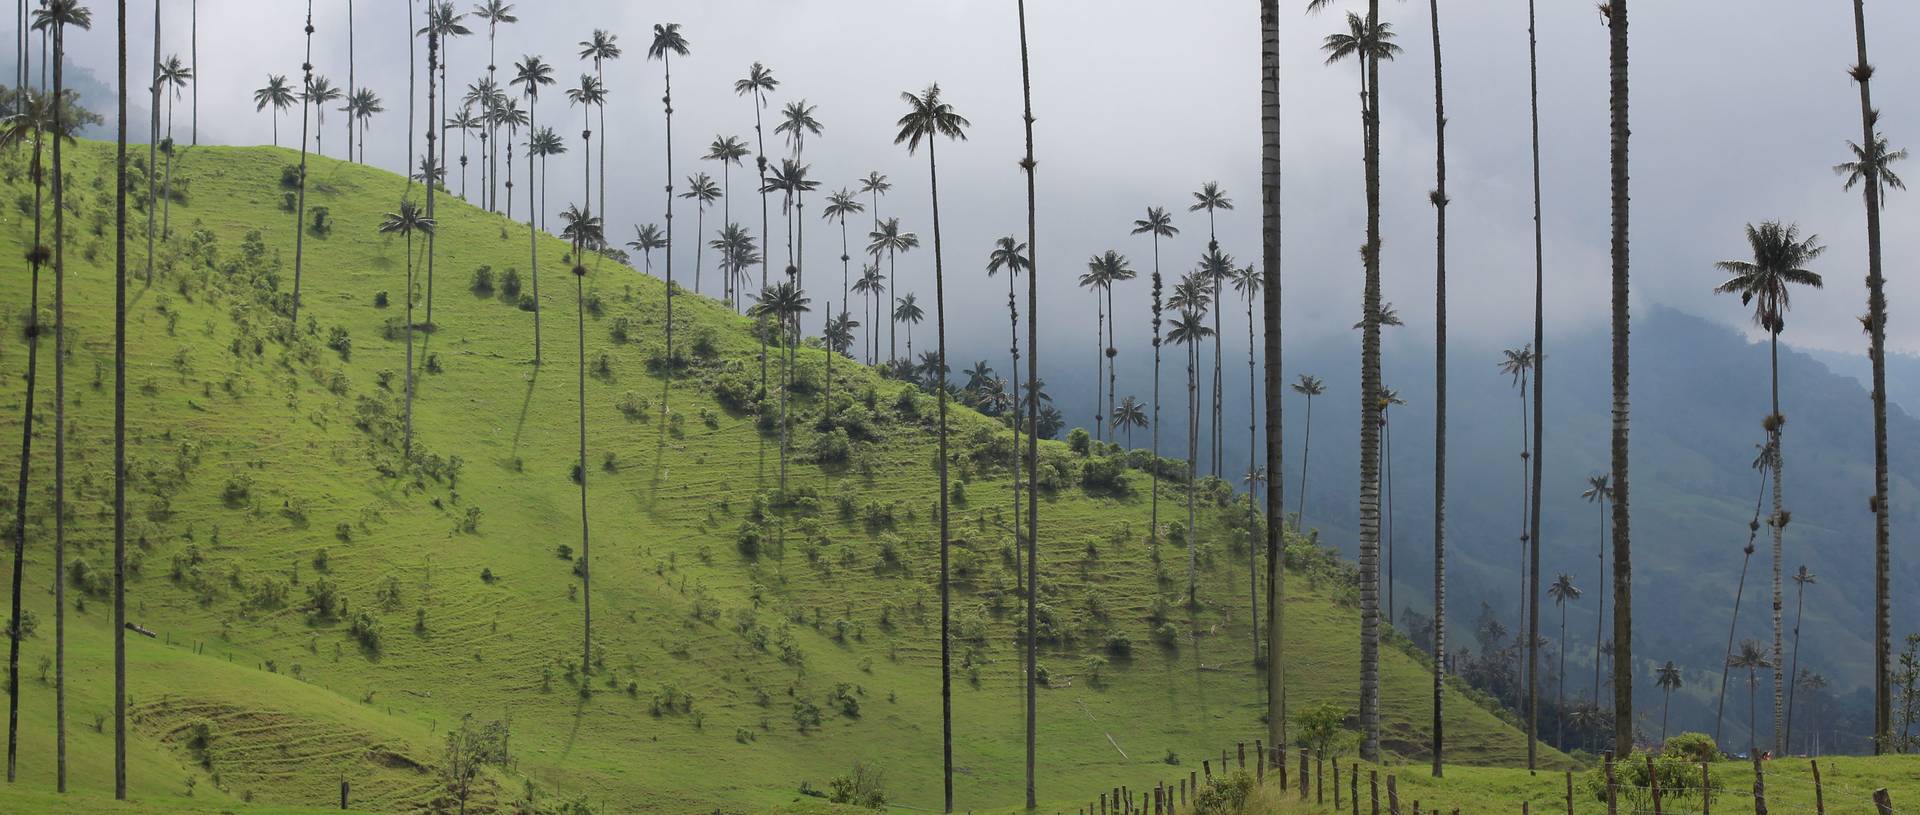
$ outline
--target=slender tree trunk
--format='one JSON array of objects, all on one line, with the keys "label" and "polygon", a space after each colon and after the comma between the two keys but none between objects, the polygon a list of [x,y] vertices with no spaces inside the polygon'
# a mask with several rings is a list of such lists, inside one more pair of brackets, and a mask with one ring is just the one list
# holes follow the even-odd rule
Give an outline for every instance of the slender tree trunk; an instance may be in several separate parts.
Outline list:
[{"label": "slender tree trunk", "polygon": [[[1559,646],[1559,666],[1557,682],[1556,722],[1557,730],[1556,745],[1564,750],[1565,744],[1565,664],[1567,640],[1566,635],[1566,609],[1564,600],[1559,602],[1561,615]],[[1664,718],[1662,740],[1664,741]]]},{"label": "slender tree trunk", "polygon": [[[347,26],[349,37],[349,70],[346,96],[350,109],[355,90],[355,37],[353,0],[347,0]],[[347,154],[349,161],[353,161],[354,127],[356,116],[350,111],[347,117],[348,123]],[[198,73],[196,67],[194,80],[195,90],[195,123],[194,132],[197,145],[197,95]],[[197,21],[195,25],[197,35]]]},{"label": "slender tree trunk", "polygon": [[[1379,604],[1380,497],[1378,476],[1380,469],[1380,428],[1371,418],[1381,395],[1380,372],[1379,166],[1377,96],[1378,64],[1371,64],[1374,85],[1369,88],[1375,101],[1367,106],[1365,157],[1367,216],[1363,310],[1360,464],[1360,559],[1362,616],[1359,715],[1361,734],[1360,757],[1375,762],[1380,757],[1379,666],[1378,656],[1380,615]],[[1378,25],[1378,0],[1369,0],[1369,25]]]},{"label": "slender tree trunk", "polygon": [[1252,292],[1248,292],[1247,310],[1248,334],[1248,360],[1249,390],[1247,395],[1249,408],[1248,425],[1248,490],[1247,539],[1249,559],[1249,590],[1252,654],[1252,663],[1257,671],[1261,663],[1261,612],[1258,569],[1262,546],[1256,535],[1258,527],[1258,497],[1260,481],[1258,406],[1257,355]]},{"label": "slender tree trunk", "polygon": [[[1873,509],[1875,516],[1875,583],[1874,750],[1876,754],[1887,752],[1891,735],[1891,626],[1890,581],[1891,559],[1889,519],[1888,473],[1889,468],[1885,378],[1885,329],[1887,310],[1882,269],[1882,248],[1880,217],[1881,178],[1878,168],[1869,162],[1863,172],[1863,196],[1866,212],[1869,271],[1867,275],[1869,354],[1872,370],[1872,403],[1874,430],[1875,483]],[[1870,151],[1875,140],[1878,112],[1871,103],[1872,65],[1868,62],[1864,0],[1853,0],[1857,61],[1851,72],[1859,87],[1863,135],[1861,145]]]},{"label": "slender tree trunk", "polygon": [[177,92],[169,96],[166,103],[167,110],[165,176],[163,184],[162,203],[163,214],[161,232],[163,238],[170,238],[171,178],[177,147],[172,138],[173,111]]},{"label": "slender tree trunk", "polygon": [[[1107,337],[1106,346],[1103,352],[1108,374],[1108,394],[1106,415],[1109,425],[1116,420],[1115,401],[1117,386],[1117,349],[1114,337],[1114,330],[1117,323],[1117,313],[1114,308],[1112,281],[1105,286],[1107,301],[1107,312],[1110,317],[1107,327]],[[1106,430],[1108,442],[1113,442],[1113,427],[1109,426]]]},{"label": "slender tree trunk", "polygon": [[1097,287],[1094,292],[1096,303],[1096,377],[1093,393],[1095,403],[1093,429],[1094,441],[1104,439],[1105,417],[1102,413],[1100,393],[1098,386],[1099,379],[1105,372],[1107,361],[1104,351],[1104,338],[1106,327],[1106,315],[1105,306],[1100,296],[1100,292]]},{"label": "slender tree trunk", "polygon": [[[304,229],[307,182],[308,125],[309,121],[310,93],[302,93],[302,119],[301,154],[297,195],[295,227],[296,245],[294,279],[288,339],[289,344],[294,343],[299,335],[298,319],[301,302],[301,281],[303,266]],[[305,51],[303,91],[310,91],[313,83],[312,57],[312,40],[314,29],[312,18],[312,0],[308,0],[305,30]],[[153,227],[151,202],[149,206],[148,259],[148,284],[152,281]],[[432,217],[431,179],[428,179],[428,218]],[[156,0],[156,56],[158,53],[158,0]],[[158,79],[156,70],[155,91],[156,118],[158,106]],[[152,152],[150,146],[149,185],[152,169]]]},{"label": "slender tree trunk", "polygon": [[[937,461],[939,497],[942,695],[943,731],[943,761],[945,773],[945,812],[953,811],[953,783],[950,642],[950,569],[949,517],[947,388],[938,386],[938,456]],[[935,140],[929,139],[928,144],[934,237],[937,340],[937,372],[946,370],[946,349],[944,291]],[[1028,639],[1033,637],[1029,628]]]},{"label": "slender tree trunk", "polygon": [[[765,104],[761,91],[755,89],[754,94],[755,128],[758,151],[756,155],[762,215],[762,227],[761,288],[765,290],[768,280],[768,264],[772,249],[770,237],[770,223],[766,184],[766,174],[768,163],[765,153],[764,134],[762,119],[762,110]],[[761,334],[760,366],[761,370],[761,391],[764,396],[767,383],[767,345],[764,332],[755,332]]]},{"label": "slender tree trunk", "polygon": [[405,459],[412,461],[412,449],[411,445],[414,387],[414,333],[413,308],[414,270],[413,235],[409,229],[406,239],[407,262],[406,273],[406,306],[405,313],[407,324],[405,332],[407,347],[405,356],[406,370],[404,381],[405,393],[405,410],[402,453]]},{"label": "slender tree trunk", "polygon": [[[530,249],[530,272],[534,301],[534,363],[537,368],[540,364],[541,348],[540,304],[538,290],[538,227],[534,224],[538,219],[538,213],[530,212],[529,227]],[[536,168],[534,151],[530,148],[528,152],[529,205],[531,210],[534,190],[533,186]],[[530,133],[537,133],[537,92],[529,94],[529,119]],[[540,182],[544,185],[544,172]],[[537,87],[530,84],[530,89]]]},{"label": "slender tree trunk", "polygon": [[1784,700],[1783,607],[1784,529],[1789,519],[1784,507],[1783,490],[1784,453],[1782,446],[1783,419],[1779,406],[1778,334],[1770,331],[1771,414],[1768,422],[1770,441],[1773,446],[1773,514],[1769,521],[1772,541],[1772,658],[1773,684],[1772,688],[1773,720],[1772,741],[1774,752],[1785,753]]},{"label": "slender tree trunk", "polygon": [[1629,755],[1633,741],[1633,687],[1630,514],[1628,470],[1629,370],[1629,255],[1628,0],[1610,0],[1610,98],[1611,115],[1612,279],[1613,405],[1611,455],[1614,484],[1613,504],[1614,650],[1613,662],[1615,707],[1614,749],[1617,755]]},{"label": "slender tree trunk", "polygon": [[[1433,666],[1432,775],[1437,778],[1443,775],[1444,739],[1444,682],[1446,609],[1445,600],[1445,537],[1447,426],[1447,311],[1446,240],[1447,236],[1446,131],[1442,58],[1438,0],[1429,0],[1434,60],[1436,143],[1436,186],[1430,197],[1436,212],[1435,445],[1434,503],[1434,577]],[[1562,636],[1562,695],[1564,699],[1564,611],[1563,607]]]},{"label": "slender tree trunk", "polygon": [[[125,614],[126,462],[126,311],[127,135],[127,82],[128,76],[126,0],[117,0],[118,74],[116,173],[115,361],[114,454],[115,485],[114,496],[114,607],[113,611],[115,700],[115,799],[126,800],[126,709]],[[60,59],[55,60],[56,89],[61,85]],[[58,239],[60,199],[56,195],[56,231]],[[60,163],[58,138],[54,139],[56,168]],[[55,133],[60,131],[57,108]],[[62,42],[56,52],[65,52]],[[62,37],[57,27],[55,37]]]},{"label": "slender tree trunk", "polygon": [[[1028,384],[1030,389],[1038,387],[1037,322],[1038,299],[1037,200],[1034,174],[1035,166],[1030,71],[1023,0],[1017,0],[1021,40],[1024,140],[1025,154],[1022,166],[1026,176],[1029,261],[1028,276]],[[1027,494],[1027,570],[1029,585],[1026,607],[1026,741],[1026,800],[1029,811],[1036,807],[1035,778],[1037,719],[1035,677],[1037,658],[1035,631],[1038,566],[1038,487],[1030,487]],[[1028,408],[1030,424],[1027,440],[1027,472],[1029,485],[1037,484],[1039,398],[1037,393],[1030,391]],[[1019,389],[1016,383],[1015,409],[1017,414]],[[1017,355],[1014,376],[1018,378]]]},{"label": "slender tree trunk", "polygon": [[[1604,641],[1603,630],[1605,619],[1606,598],[1610,591],[1611,580],[1608,573],[1607,552],[1609,545],[1609,514],[1608,499],[1603,496],[1600,502],[1601,518],[1601,536],[1598,554],[1600,589],[1597,593],[1596,636],[1594,643],[1594,684],[1593,701],[1597,707],[1600,703],[1602,652],[1601,647]],[[1732,632],[1730,628],[1728,648],[1730,654]],[[1723,665],[1723,680],[1722,695],[1724,696],[1724,683],[1725,669]],[[1743,562],[1742,589],[1744,584],[1745,566]],[[1735,617],[1737,623],[1738,603],[1736,599]],[[1719,735],[1716,730],[1716,742]]]},{"label": "slender tree trunk", "polygon": [[1283,439],[1282,313],[1283,297],[1281,274],[1282,225],[1280,203],[1281,175],[1279,79],[1279,29],[1277,0],[1260,0],[1262,50],[1261,85],[1262,152],[1262,323],[1264,331],[1264,402],[1265,448],[1262,455],[1269,481],[1265,497],[1265,545],[1267,560],[1267,662],[1266,705],[1268,741],[1276,752],[1288,743],[1285,686],[1283,614],[1285,576],[1284,533],[1285,529]]},{"label": "slender tree trunk", "polygon": [[[38,294],[39,272],[45,259],[42,238],[42,193],[44,183],[41,148],[42,132],[36,131],[33,136],[31,179],[35,186],[34,237],[30,254],[31,276],[27,334],[28,358],[24,382],[21,453],[12,534],[14,544],[9,632],[19,632],[22,626],[24,561],[39,340],[41,331]],[[15,781],[18,725],[20,637],[9,637],[9,666],[8,783]],[[57,685],[60,791],[65,792],[64,689],[64,602],[56,604],[56,659],[61,673]],[[64,547],[56,546],[55,582],[57,599],[62,599],[64,590]],[[63,424],[56,422],[56,437],[64,436],[59,431]],[[20,97],[22,106],[27,100],[23,90]]]},{"label": "slender tree trunk", "polygon": [[1791,667],[1788,672],[1789,680],[1787,702],[1785,746],[1790,749],[1792,743],[1791,732],[1794,721],[1794,700],[1798,682],[1797,664],[1799,648],[1800,625],[1804,608],[1804,583],[1797,583],[1796,611],[1793,632],[1793,651]]},{"label": "slender tree trunk", "polygon": [[[162,13],[160,0],[154,0],[154,17],[150,125],[149,154],[144,176],[147,188],[147,237],[146,282],[150,287],[153,280],[158,207],[156,176],[158,165],[158,149],[160,140],[161,92],[161,60]],[[296,251],[296,277],[294,315],[297,328],[299,264],[299,253]],[[305,96],[303,92],[303,137],[302,194],[304,189]],[[310,85],[303,87],[303,91],[310,86],[311,70],[306,76]],[[296,220],[296,233],[300,225]]]},{"label": "slender tree trunk", "polygon": [[1198,461],[1200,450],[1199,422],[1200,400],[1198,389],[1198,360],[1200,349],[1198,338],[1192,338],[1185,343],[1187,374],[1187,408],[1189,423],[1187,438],[1188,456],[1187,501],[1187,523],[1185,533],[1185,542],[1189,557],[1189,579],[1187,605],[1190,610],[1197,609],[1197,556],[1199,537],[1197,532],[1196,507],[1199,474]]},{"label": "slender tree trunk", "polygon": [[583,609],[583,654],[581,666],[581,688],[587,688],[592,665],[591,658],[591,620],[590,541],[588,515],[588,461],[586,453],[586,428],[584,318],[584,244],[577,240],[575,244],[578,362],[579,455],[578,459],[581,505],[582,547],[580,563]]},{"label": "slender tree trunk", "polygon": [[[673,253],[673,188],[671,74],[671,54],[662,52],[664,85],[663,100],[666,135],[666,172],[665,199],[666,203],[665,222],[666,241],[665,254],[666,324],[665,328],[666,360],[664,370],[666,385],[663,389],[662,410],[663,419],[670,411],[667,400],[673,377],[674,364],[673,345],[673,309],[674,293],[672,257]],[[603,132],[602,151],[603,158],[601,195],[604,202],[606,192],[604,177],[604,155],[606,144]],[[784,495],[785,483],[785,440],[783,423],[782,491]]]},{"label": "slender tree trunk", "polygon": [[1306,395],[1306,414],[1303,432],[1302,467],[1302,473],[1295,518],[1295,529],[1304,533],[1305,527],[1304,520],[1304,499],[1307,489],[1311,431],[1312,402],[1314,398],[1310,395]]},{"label": "slender tree trunk", "polygon": [[1662,731],[1661,742],[1664,744],[1667,738],[1668,727],[1667,729],[1668,713],[1670,712],[1671,692],[1671,688],[1665,689],[1662,716]]},{"label": "slender tree trunk", "polygon": [[1531,489],[1528,536],[1528,601],[1529,605],[1527,654],[1528,718],[1528,767],[1533,770],[1537,764],[1539,734],[1538,717],[1538,664],[1541,579],[1540,551],[1544,448],[1544,374],[1546,354],[1544,346],[1544,266],[1542,233],[1537,52],[1537,40],[1533,0],[1528,0],[1529,67],[1536,277],[1534,319],[1533,457],[1531,464]]}]

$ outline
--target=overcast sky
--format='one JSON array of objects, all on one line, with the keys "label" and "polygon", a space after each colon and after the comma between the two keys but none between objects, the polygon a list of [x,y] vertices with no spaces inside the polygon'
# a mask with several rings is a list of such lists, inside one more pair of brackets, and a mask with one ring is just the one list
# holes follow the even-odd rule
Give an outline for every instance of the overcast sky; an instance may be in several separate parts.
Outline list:
[{"label": "overcast sky", "polygon": [[[956,360],[1003,351],[1003,283],[983,275],[992,238],[1025,229],[1018,48],[1013,0],[519,0],[520,23],[499,29],[501,81],[524,53],[556,62],[558,83],[537,110],[575,149],[553,164],[553,208],[579,197],[579,114],[561,94],[585,68],[576,45],[598,27],[618,34],[627,56],[609,67],[610,237],[625,242],[634,223],[662,221],[661,64],[644,59],[654,22],[680,21],[692,55],[673,62],[675,175],[719,168],[696,159],[718,133],[753,139],[753,107],[730,88],[758,60],[782,81],[773,106],[801,97],[815,106],[825,134],[807,141],[806,158],[825,192],[878,169],[896,184],[881,206],[927,243],[901,266],[902,290],[933,300],[927,161],[891,144],[903,92],[937,80],[956,109],[973,121],[969,142],[940,145],[943,234]],[[1830,170],[1860,133],[1857,90],[1845,72],[1854,55],[1849,3],[1799,0],[1662,0],[1632,7],[1634,295],[1744,325],[1738,302],[1711,296],[1715,260],[1746,256],[1741,224],[1766,218],[1794,221],[1826,241],[1826,291],[1796,294],[1788,341],[1835,350],[1863,350],[1864,231],[1861,201]],[[1036,0],[1029,4],[1037,140],[1042,310],[1056,340],[1089,332],[1093,299],[1074,285],[1089,255],[1112,247],[1128,254],[1141,279],[1119,291],[1122,345],[1144,343],[1150,244],[1128,230],[1149,204],[1174,208],[1183,234],[1162,247],[1168,277],[1191,267],[1207,241],[1204,214],[1185,211],[1201,182],[1220,180],[1239,208],[1218,218],[1222,246],[1246,262],[1258,259],[1258,20],[1255,0]],[[1447,73],[1453,333],[1464,340],[1517,345],[1530,335],[1532,256],[1529,189],[1526,4],[1520,0],[1447,0],[1441,3]],[[1322,65],[1319,39],[1344,26],[1338,13],[1304,14],[1301,0],[1283,0],[1284,276],[1289,333],[1346,332],[1359,315],[1362,204],[1355,67]],[[1548,322],[1558,331],[1592,327],[1607,318],[1607,33],[1590,1],[1540,3],[1540,84]],[[1406,51],[1383,72],[1385,291],[1414,333],[1432,330],[1433,62],[1426,2],[1382,4]],[[201,142],[265,144],[272,125],[249,98],[270,73],[300,76],[302,6],[298,0],[200,0]],[[358,0],[356,78],[386,100],[367,149],[372,161],[397,169],[406,153],[407,0]],[[1895,146],[1914,143],[1920,56],[1898,44],[1920,34],[1920,3],[1870,3],[1876,98]],[[1897,193],[1884,214],[1891,346],[1920,352],[1920,323],[1896,318],[1915,309],[1916,203]],[[317,0],[314,63],[339,85],[347,82],[347,0]],[[820,221],[818,202],[808,208],[808,276],[817,311],[837,295],[837,230]],[[112,73],[112,6],[97,0],[95,31],[70,35],[74,58],[106,77]],[[452,80],[462,89],[487,66],[486,27],[470,17],[475,34],[451,45]],[[166,52],[188,56],[188,0],[166,0]],[[134,0],[136,67],[150,55],[152,1]],[[748,197],[751,161],[734,179],[736,221]],[[693,211],[679,202],[679,247],[691,247]],[[338,156],[343,116],[333,113],[325,146]],[[282,144],[297,139],[298,115],[282,123]],[[1229,337],[1243,330],[1238,303],[1228,314]],[[692,253],[682,248],[677,275],[691,271]],[[783,155],[768,122],[768,153]]]}]

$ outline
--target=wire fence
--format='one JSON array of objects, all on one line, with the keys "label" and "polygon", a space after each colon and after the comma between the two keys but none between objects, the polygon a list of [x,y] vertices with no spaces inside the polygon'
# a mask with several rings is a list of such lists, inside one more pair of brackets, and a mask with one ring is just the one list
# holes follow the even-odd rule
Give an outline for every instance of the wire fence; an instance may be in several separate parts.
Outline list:
[{"label": "wire fence", "polygon": [[[1716,811],[1733,815],[1919,815],[1895,808],[1885,786],[1869,791],[1822,777],[1817,758],[1796,769],[1793,761],[1752,759],[1748,768],[1738,761],[1681,765],[1698,774],[1677,772],[1670,759],[1659,764],[1650,756],[1644,765],[1616,762],[1611,751],[1604,755],[1597,779],[1576,785],[1573,771],[1564,771],[1564,790],[1550,806],[1529,797],[1511,805],[1522,815],[1575,815],[1583,792],[1589,812],[1603,803],[1605,815],[1712,815]],[[1403,803],[1396,774],[1381,767],[1348,761],[1344,771],[1340,759],[1271,749],[1258,739],[1221,750],[1217,767],[1210,756],[1198,768],[1142,790],[1119,784],[1099,793],[1079,809],[1079,815],[1174,815],[1247,798],[1256,789],[1278,790],[1283,800],[1293,800],[1340,815],[1462,815],[1459,807],[1449,810],[1411,798]]]}]

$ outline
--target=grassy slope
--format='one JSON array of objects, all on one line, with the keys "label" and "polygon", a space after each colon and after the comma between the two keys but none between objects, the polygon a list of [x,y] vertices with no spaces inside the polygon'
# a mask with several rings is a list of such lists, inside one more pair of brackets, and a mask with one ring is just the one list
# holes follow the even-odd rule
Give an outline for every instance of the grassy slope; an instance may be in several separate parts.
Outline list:
[{"label": "grassy slope", "polygon": [[[860,759],[884,768],[896,800],[921,807],[939,804],[939,715],[931,438],[924,426],[890,417],[845,473],[794,463],[791,482],[821,491],[822,515],[788,523],[787,546],[749,563],[732,542],[755,495],[774,487],[776,445],[685,377],[667,393],[643,363],[660,345],[662,283],[607,262],[587,278],[605,310],[587,321],[587,356],[610,355],[612,376],[587,381],[596,647],[605,651],[592,698],[582,702],[561,667],[580,653],[577,581],[553,548],[578,542],[578,491],[567,475],[574,458],[574,299],[555,239],[541,245],[547,366],[530,365],[532,315],[466,289],[475,266],[526,271],[526,228],[462,205],[441,206],[434,335],[420,337],[419,364],[437,354],[445,373],[419,375],[416,429],[423,450],[466,461],[458,482],[380,476],[373,463],[394,458],[353,423],[356,397],[386,398],[375,372],[403,368],[403,343],[381,339],[380,325],[397,314],[405,258],[399,240],[374,234],[404,182],[387,173],[315,158],[309,205],[331,208],[332,236],[307,239],[304,310],[320,327],[304,357],[267,342],[262,356],[231,354],[241,287],[182,258],[151,287],[134,286],[130,318],[130,449],[143,567],[129,588],[129,615],[162,639],[130,638],[134,791],[153,800],[179,796],[194,760],[181,733],[195,720],[212,724],[211,765],[227,795],[280,804],[327,804],[340,774],[356,778],[356,800],[391,809],[429,798],[438,732],[463,715],[512,718],[517,770],[545,790],[579,791],[614,806],[686,811],[719,802],[758,809],[788,802],[802,779],[819,786]],[[1178,593],[1185,552],[1169,553],[1170,581],[1155,585],[1144,496],[1118,501],[1071,489],[1043,501],[1042,567],[1073,642],[1042,653],[1055,675],[1078,674],[1071,688],[1042,691],[1042,795],[1072,799],[1109,780],[1155,778],[1168,750],[1192,759],[1234,734],[1255,735],[1262,707],[1248,658],[1243,560],[1214,545],[1202,595],[1220,600],[1193,619],[1199,636],[1170,651],[1152,645],[1146,618],[1155,593]],[[74,148],[69,283],[70,558],[110,562],[112,236],[91,233],[97,214],[111,213],[110,144]],[[1007,481],[978,474],[954,520],[957,550],[977,551],[982,573],[955,591],[956,618],[985,620],[978,684],[955,675],[957,789],[962,806],[996,806],[1018,800],[1021,745],[1013,627],[989,599],[1013,578],[1002,560]],[[194,148],[174,170],[191,196],[173,206],[175,256],[195,227],[215,234],[221,261],[239,256],[243,234],[259,226],[289,288],[293,237],[278,206],[285,150]],[[40,633],[24,647],[23,773],[35,785],[51,779],[51,694],[33,668],[51,649],[51,340],[44,343],[27,582]],[[1296,579],[1289,604],[1291,700],[1349,699],[1357,662],[1357,616]],[[90,728],[110,703],[108,606],[96,597],[69,618],[74,785],[94,791],[109,783],[111,738]],[[358,650],[340,622],[313,622],[300,608],[320,548],[353,609],[375,611],[386,633],[378,655]],[[1511,763],[1525,750],[1518,733],[1456,694],[1448,726],[1458,759]],[[756,368],[748,325],[715,300],[675,298],[682,342],[709,334],[722,360]],[[1384,658],[1389,738],[1414,744],[1424,729],[1428,683],[1418,663],[1392,650]],[[0,436],[16,455],[23,350],[18,305],[7,310]],[[26,301],[21,254],[32,220],[6,207],[0,301]],[[759,597],[758,622],[777,633],[785,616],[806,664],[800,671],[734,632]],[[831,495],[899,504],[898,529],[878,536],[837,518]],[[1096,689],[1081,666],[1109,629],[1132,637],[1135,657],[1113,663]],[[290,605],[261,610],[243,604],[253,584],[299,576]],[[898,389],[855,365],[835,363],[836,389],[880,388],[883,415]],[[190,544],[203,555],[204,594],[167,573]],[[666,685],[692,695],[697,713],[651,713],[650,699]],[[835,716],[825,698],[840,682],[858,685],[861,717]],[[188,475],[163,515],[149,495],[185,457]],[[825,726],[802,735],[790,714],[795,698],[821,705]],[[615,405],[628,389],[652,399],[654,416],[630,421]],[[906,567],[875,571],[878,538],[896,539]],[[351,361],[320,346],[334,325],[351,331]],[[633,342],[615,344],[608,327],[621,314],[634,320]],[[831,540],[815,563],[803,554],[808,528]],[[246,501],[222,500],[236,473],[253,481]],[[959,409],[957,439],[991,422]],[[483,511],[477,534],[455,531],[467,506]],[[20,173],[8,173],[2,201],[30,191]],[[865,629],[842,643],[829,636],[838,618]],[[678,431],[657,414],[664,400],[685,417]],[[336,370],[348,379],[344,398],[321,386]],[[1111,622],[1093,620],[1086,598],[1097,595]],[[200,800],[223,796],[201,769]],[[375,595],[392,580],[400,596],[383,607]],[[138,227],[129,241],[137,272],[144,240]],[[378,290],[395,291],[393,308],[372,307]],[[721,610],[717,623],[695,620],[695,607]],[[801,351],[802,366],[822,365],[818,350]]]}]

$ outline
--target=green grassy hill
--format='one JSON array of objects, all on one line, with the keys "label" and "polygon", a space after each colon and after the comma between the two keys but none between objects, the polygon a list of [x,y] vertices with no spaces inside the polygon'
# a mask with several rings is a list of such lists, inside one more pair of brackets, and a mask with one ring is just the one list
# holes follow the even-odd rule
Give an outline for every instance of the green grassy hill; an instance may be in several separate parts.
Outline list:
[{"label": "green grassy hill", "polygon": [[[779,444],[748,409],[760,363],[751,324],[711,298],[675,298],[676,337],[686,370],[663,380],[664,284],[611,261],[589,264],[585,328],[596,670],[580,693],[581,583],[560,547],[580,548],[576,450],[575,297],[559,240],[540,239],[545,366],[532,364],[533,316],[502,291],[510,273],[531,293],[526,226],[441,198],[432,331],[417,335],[416,465],[398,455],[404,241],[375,231],[403,194],[401,177],[315,157],[308,209],[327,208],[331,231],[306,235],[300,341],[282,344],[295,238],[282,204],[286,150],[208,148],[186,150],[176,164],[172,231],[144,284],[144,212],[131,229],[129,345],[130,618],[158,637],[129,636],[133,792],[161,812],[196,801],[211,806],[326,806],[349,777],[358,808],[407,811],[435,798],[441,734],[463,718],[511,720],[511,769],[489,777],[486,800],[580,795],[610,811],[760,810],[791,806],[803,781],[819,788],[860,761],[883,770],[894,802],[925,808],[940,804],[938,621],[932,398],[842,359],[832,365],[838,427],[853,440],[843,463],[819,443],[826,355],[803,347],[788,501],[774,507]],[[1243,513],[1206,512],[1201,526],[1202,610],[1183,609],[1186,551],[1174,543],[1161,564],[1148,545],[1147,475],[1127,472],[1128,496],[1081,486],[1081,457],[1048,442],[1042,512],[1043,663],[1054,686],[1040,692],[1042,798],[1071,803],[1110,783],[1161,777],[1170,753],[1190,763],[1232,739],[1257,736],[1264,706],[1249,650]],[[97,795],[111,785],[110,660],[112,320],[111,144],[70,148],[68,273],[69,718],[74,787]],[[955,408],[953,470],[966,495],[953,512],[956,788],[962,808],[993,808],[1018,802],[1023,764],[1006,430],[993,419]],[[29,786],[0,793],[33,804],[53,782],[52,692],[37,667],[52,651],[52,337],[42,340],[26,583],[38,630],[24,645],[21,771]],[[1358,623],[1340,567],[1296,543],[1302,566],[1287,585],[1291,703],[1353,699]],[[17,461],[32,213],[23,152],[2,155],[0,441]],[[1425,667],[1397,646],[1383,653],[1388,748],[1412,756],[1424,744],[1430,686]],[[1455,692],[1447,726],[1456,761],[1511,764],[1525,753],[1518,731]],[[324,583],[346,602],[343,614],[314,615],[309,594]],[[1177,516],[1181,490],[1162,486],[1163,523]],[[355,618],[378,627],[377,648],[353,631]],[[470,288],[477,268],[492,269],[492,293]],[[41,304],[51,310],[52,269],[42,275]]]}]

